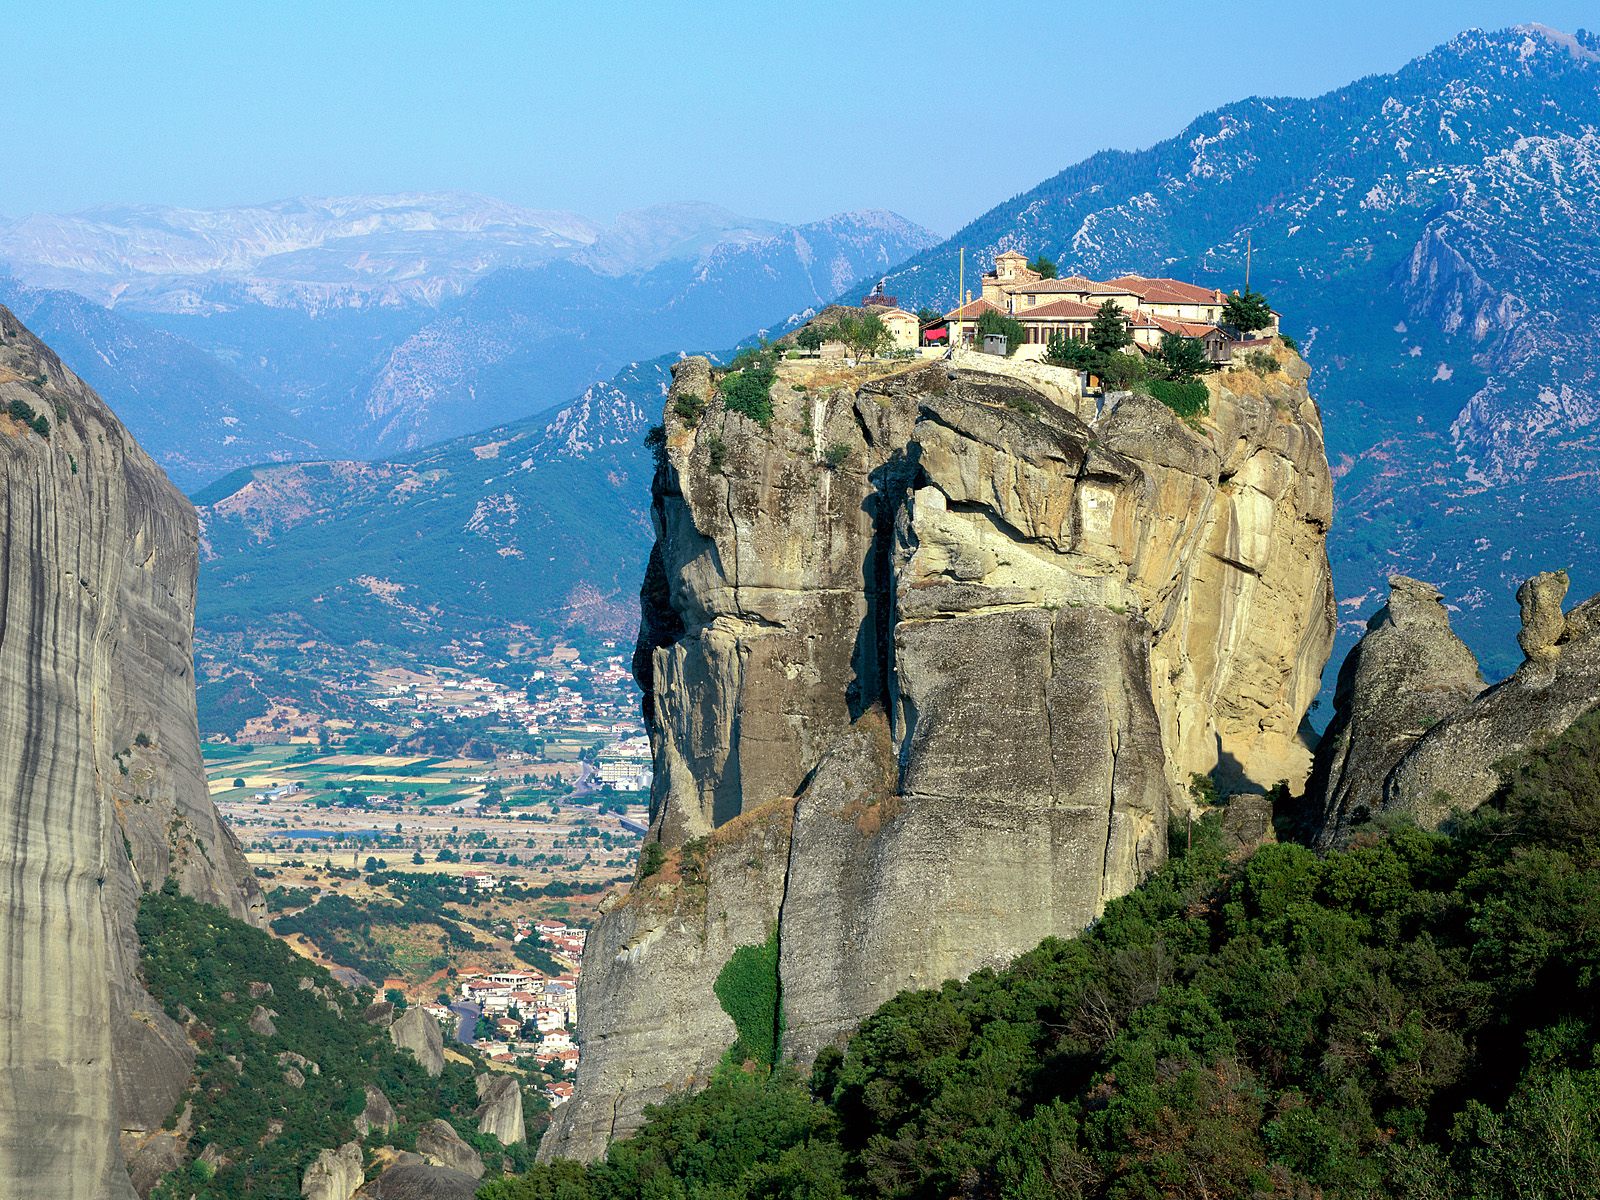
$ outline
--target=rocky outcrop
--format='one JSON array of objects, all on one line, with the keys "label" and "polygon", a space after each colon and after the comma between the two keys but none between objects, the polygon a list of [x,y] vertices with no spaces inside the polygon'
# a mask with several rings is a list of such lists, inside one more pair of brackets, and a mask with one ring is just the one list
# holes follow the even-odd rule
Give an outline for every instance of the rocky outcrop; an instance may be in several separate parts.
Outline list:
[{"label": "rocky outcrop", "polygon": [[120,1142],[137,1158],[140,1140],[158,1130],[188,1081],[192,1055],[180,1031],[138,985],[134,918],[140,893],[171,878],[188,893],[258,923],[264,916],[261,893],[209,799],[198,744],[191,645],[198,531],[193,510],[94,393],[6,311],[0,311],[0,673],[0,946],[0,1194],[37,1197],[132,1197]]},{"label": "rocky outcrop", "polygon": [[466,1143],[449,1123],[442,1119],[435,1119],[422,1126],[416,1137],[416,1152],[431,1164],[466,1174],[476,1179],[483,1175],[485,1168],[480,1156]]},{"label": "rocky outcrop", "polygon": [[364,1159],[360,1145],[350,1141],[336,1149],[323,1150],[307,1169],[302,1179],[301,1194],[304,1200],[349,1200],[362,1185],[364,1178]]},{"label": "rocky outcrop", "polygon": [[364,1137],[371,1132],[388,1133],[397,1123],[396,1112],[384,1093],[378,1087],[368,1084],[365,1088],[365,1105],[362,1112],[355,1117],[354,1124],[357,1132]]},{"label": "rocky outcrop", "polygon": [[643,1105],[702,1082],[735,1037],[711,987],[736,948],[777,939],[784,1053],[805,1062],[893,994],[1008,960],[1046,936],[1078,930],[1164,858],[1169,811],[1186,805],[1190,774],[1217,772],[1232,790],[1261,792],[1283,778],[1301,786],[1311,763],[1299,731],[1332,640],[1333,618],[1325,539],[1332,491],[1304,363],[1284,351],[1279,371],[1212,378],[1210,416],[1189,425],[1152,398],[1124,394],[1098,412],[1064,379],[1059,388],[958,363],[831,372],[785,366],[773,391],[774,417],[766,427],[721,406],[706,362],[690,358],[676,368],[653,497],[657,540],[642,594],[641,638],[635,657],[656,759],[651,830],[665,857],[591,932],[578,998],[584,1051],[575,1099],[558,1110],[540,1154],[591,1157],[638,1123]]},{"label": "rocky outcrop", "polygon": [[358,1200],[474,1200],[478,1187],[478,1176],[420,1162],[397,1162],[356,1193]]},{"label": "rocky outcrop", "polygon": [[1352,830],[1384,809],[1387,780],[1396,765],[1431,726],[1468,707],[1485,686],[1475,656],[1452,631],[1440,592],[1432,585],[1402,576],[1391,577],[1389,601],[1369,620],[1366,634],[1345,659],[1336,684],[1334,715],[1319,745],[1309,795],[1322,816],[1318,844],[1326,846],[1343,842]]},{"label": "rocky outcrop", "polygon": [[430,1076],[437,1076],[442,1072],[444,1064],[442,1035],[437,1021],[419,1007],[406,1009],[392,1024],[389,1031],[391,1039],[397,1047],[410,1050]]},{"label": "rocky outcrop", "polygon": [[1335,718],[1321,747],[1309,797],[1323,808],[1320,844],[1339,845],[1364,823],[1384,813],[1398,813],[1435,828],[1455,810],[1470,811],[1492,797],[1501,784],[1500,765],[1511,756],[1542,747],[1600,702],[1600,595],[1563,614],[1560,606],[1569,585],[1565,573],[1553,572],[1527,579],[1517,593],[1524,624],[1519,640],[1526,658],[1516,672],[1497,685],[1483,690],[1474,658],[1453,634],[1435,590],[1411,580],[1393,580],[1389,607],[1377,615],[1341,673]]},{"label": "rocky outcrop", "polygon": [[524,1142],[526,1137],[521,1088],[518,1075],[485,1073],[476,1076],[475,1085],[480,1103],[474,1114],[480,1133],[493,1135],[506,1145]]}]

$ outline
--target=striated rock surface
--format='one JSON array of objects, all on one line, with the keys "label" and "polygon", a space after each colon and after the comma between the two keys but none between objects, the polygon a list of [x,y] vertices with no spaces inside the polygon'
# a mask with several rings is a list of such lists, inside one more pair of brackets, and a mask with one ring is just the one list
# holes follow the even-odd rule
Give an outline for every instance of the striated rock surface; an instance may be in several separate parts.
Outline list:
[{"label": "striated rock surface", "polygon": [[474,1200],[478,1187],[478,1176],[453,1169],[415,1162],[402,1162],[390,1167],[356,1193],[359,1200]]},{"label": "striated rock surface", "polygon": [[1010,959],[1048,935],[1077,931],[1164,858],[1169,811],[1186,803],[1190,774],[1216,771],[1235,791],[1304,784],[1311,758],[1298,732],[1332,642],[1333,616],[1325,540],[1332,489],[1304,363],[1284,350],[1277,372],[1213,377],[1210,415],[1191,426],[1149,397],[1123,394],[1097,413],[1062,371],[1059,386],[971,361],[852,371],[783,367],[769,427],[723,408],[703,359],[677,365],[653,496],[657,540],[642,593],[641,639],[635,656],[656,762],[651,821],[665,861],[591,932],[578,996],[584,1051],[575,1098],[557,1112],[540,1154],[591,1157],[638,1124],[643,1106],[702,1082],[736,1036],[711,987],[735,949],[777,937],[784,1053],[806,1062],[889,996]]},{"label": "striated rock surface", "polygon": [[[1404,590],[1400,624],[1381,611],[1342,672],[1335,719],[1320,752],[1309,798],[1322,804],[1325,821],[1318,840],[1325,845],[1340,844],[1361,823],[1384,812],[1402,813],[1429,827],[1441,824],[1453,809],[1470,810],[1490,799],[1500,786],[1499,764],[1510,756],[1544,746],[1600,702],[1600,595],[1563,613],[1560,606],[1569,585],[1564,572],[1550,572],[1528,579],[1517,592],[1524,623],[1519,641],[1527,658],[1515,673],[1497,685],[1482,690],[1475,661],[1453,635],[1433,588],[1404,579],[1391,593],[1390,612]],[[1410,635],[1396,632],[1410,617]],[[1383,735],[1362,737],[1363,728]]]},{"label": "striated rock surface", "polygon": [[483,1134],[491,1134],[507,1145],[527,1141],[519,1076],[514,1075],[486,1073],[475,1077],[475,1086],[480,1103],[474,1114],[479,1123],[478,1131]]},{"label": "striated rock surface", "polygon": [[[158,1130],[188,1080],[192,1055],[180,1031],[138,985],[134,918],[140,893],[172,878],[189,894],[259,923],[265,915],[260,892],[208,796],[198,743],[191,647],[198,539],[194,511],[99,399],[10,313],[0,308],[0,697],[0,943],[7,951],[0,959],[0,1196],[99,1198],[134,1196],[120,1145],[141,1160],[140,1143]],[[23,404],[48,422],[48,437],[8,413]]]},{"label": "striated rock surface", "polygon": [[1368,621],[1368,630],[1341,667],[1335,693],[1335,713],[1318,747],[1316,763],[1308,793],[1322,814],[1318,845],[1328,846],[1344,842],[1351,830],[1383,810],[1386,783],[1395,766],[1425,732],[1443,719],[1467,708],[1485,687],[1476,657],[1453,632],[1439,591],[1430,584],[1401,576],[1391,577],[1389,602]]},{"label": "striated rock surface", "polygon": [[397,1047],[411,1050],[430,1076],[438,1076],[442,1072],[444,1064],[442,1035],[437,1021],[420,1008],[414,1007],[406,1009],[391,1025],[389,1030],[391,1039]]},{"label": "striated rock surface", "polygon": [[363,1136],[371,1132],[389,1132],[397,1123],[397,1114],[386,1096],[379,1088],[369,1084],[365,1086],[365,1103],[362,1113],[358,1114],[354,1122],[357,1132]]},{"label": "striated rock surface", "polygon": [[307,1169],[302,1179],[301,1194],[304,1200],[349,1200],[362,1185],[364,1178],[364,1158],[360,1145],[350,1141],[337,1148],[322,1151]]},{"label": "striated rock surface", "polygon": [[416,1136],[416,1152],[433,1165],[450,1169],[478,1178],[483,1175],[485,1168],[480,1156],[463,1140],[447,1120],[436,1119],[424,1125]]}]

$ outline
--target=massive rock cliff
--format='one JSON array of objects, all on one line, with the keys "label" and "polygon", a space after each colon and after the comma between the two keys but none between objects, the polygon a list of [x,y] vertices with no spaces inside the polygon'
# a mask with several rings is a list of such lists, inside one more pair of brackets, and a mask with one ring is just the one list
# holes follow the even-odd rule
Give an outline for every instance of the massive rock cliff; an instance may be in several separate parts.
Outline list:
[{"label": "massive rock cliff", "polygon": [[1562,612],[1569,581],[1564,572],[1548,572],[1526,579],[1517,594],[1523,624],[1518,641],[1525,657],[1515,674],[1486,689],[1475,658],[1452,631],[1438,592],[1429,585],[1401,577],[1392,578],[1390,598],[1341,669],[1335,715],[1319,747],[1307,800],[1320,811],[1319,846],[1340,845],[1362,826],[1385,813],[1401,814],[1425,826],[1440,826],[1454,810],[1470,811],[1491,798],[1501,785],[1500,764],[1513,755],[1542,747],[1600,702],[1600,595]]},{"label": "massive rock cliff", "polygon": [[131,1151],[143,1134],[159,1129],[187,1081],[192,1052],[138,982],[134,918],[140,893],[173,877],[186,892],[258,920],[261,894],[208,797],[199,749],[190,651],[198,536],[193,510],[99,399],[7,311],[0,307],[0,692],[0,1139],[0,1196],[87,1198],[133,1196],[119,1140]]},{"label": "massive rock cliff", "polygon": [[643,1105],[704,1081],[736,1035],[712,988],[737,947],[775,946],[782,1053],[806,1062],[892,994],[1007,960],[1049,935],[1077,931],[1164,858],[1169,814],[1187,804],[1190,775],[1215,771],[1239,788],[1303,783],[1311,761],[1298,731],[1332,642],[1333,616],[1325,543],[1332,489],[1305,365],[1285,349],[1274,371],[1212,377],[1209,416],[1187,423],[1152,398],[1127,393],[1102,404],[1080,394],[1072,375],[990,359],[850,370],[783,365],[766,426],[725,408],[703,359],[680,363],[669,400],[653,495],[657,541],[646,578],[636,664],[655,752],[651,872],[590,934],[579,998],[584,1053],[574,1100],[560,1109],[540,1153],[591,1157],[638,1123]]}]

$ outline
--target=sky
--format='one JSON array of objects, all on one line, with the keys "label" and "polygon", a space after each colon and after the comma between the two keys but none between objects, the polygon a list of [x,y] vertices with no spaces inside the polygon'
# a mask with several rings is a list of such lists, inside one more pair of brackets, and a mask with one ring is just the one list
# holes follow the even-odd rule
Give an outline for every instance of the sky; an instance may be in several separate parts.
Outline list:
[{"label": "sky", "polygon": [[1495,28],[1534,20],[1567,31],[1600,20],[1593,2],[1508,3],[1432,0],[1228,6],[1042,0],[972,4],[718,2],[562,4],[363,0],[91,3],[11,1],[6,22],[6,70],[0,74],[0,215],[137,203],[214,207],[299,196],[458,189],[600,219],[649,203],[704,199],[748,215],[798,222],[849,209],[889,208],[944,234],[1102,147],[1139,148],[1176,133],[1199,114],[1246,95],[1315,95],[1370,73],[1390,71],[1468,26]]}]

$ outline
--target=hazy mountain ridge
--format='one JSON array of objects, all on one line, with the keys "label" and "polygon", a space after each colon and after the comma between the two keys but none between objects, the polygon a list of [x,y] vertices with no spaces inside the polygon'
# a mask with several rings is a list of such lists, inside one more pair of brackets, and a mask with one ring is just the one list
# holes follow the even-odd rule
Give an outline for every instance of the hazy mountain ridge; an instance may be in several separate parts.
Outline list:
[{"label": "hazy mountain ridge", "polygon": [[[109,359],[94,380],[186,486],[194,487],[244,463],[331,453],[359,457],[399,453],[540,412],[634,362],[681,349],[736,341],[759,319],[776,323],[933,242],[934,236],[891,213],[864,210],[798,226],[743,216],[704,202],[665,204],[621,214],[607,225],[571,214],[527,210],[484,197],[445,193],[297,200],[211,211],[139,206],[0,222],[0,259],[24,286],[68,290],[177,337],[218,362],[177,364],[157,404]],[[186,396],[186,372],[227,396],[256,390],[263,434],[246,454],[210,444],[203,433],[185,459],[166,454],[162,422],[205,431],[218,428],[210,407]],[[289,431],[268,437],[274,420]]]},{"label": "hazy mountain ridge", "polygon": [[153,206],[103,207],[66,215],[35,215],[0,225],[0,255],[23,280],[77,291],[101,302],[154,310],[193,311],[228,304],[228,283],[240,289],[238,298],[273,305],[309,303],[323,283],[323,302],[366,303],[438,302],[443,291],[462,289],[470,278],[507,261],[543,261],[559,253],[592,245],[601,233],[598,225],[574,214],[523,209],[491,198],[454,193],[413,193],[387,196],[303,198],[214,210]]},{"label": "hazy mountain ridge", "polygon": [[632,359],[737,342],[759,321],[775,328],[931,243],[932,235],[894,214],[872,211],[839,215],[754,238],[719,243],[696,258],[672,259],[635,274],[605,274],[571,261],[496,271],[389,353],[365,392],[362,405],[374,444],[381,450],[408,450],[472,428],[516,418],[559,401]]},{"label": "hazy mountain ridge", "polygon": [[260,466],[236,472],[198,495],[204,579],[198,628],[202,650],[217,650],[237,634],[288,629],[322,642],[431,648],[484,629],[523,625],[557,628],[575,619],[596,628],[631,630],[649,531],[647,512],[650,455],[640,438],[670,381],[667,359],[636,365],[549,414],[451,441],[406,458],[371,463],[332,461]]},{"label": "hazy mountain ridge", "polygon": [[313,456],[318,450],[292,415],[244,378],[213,356],[181,338],[104,308],[70,292],[25,287],[0,275],[0,299],[61,354],[137,433],[146,450],[181,487],[197,487],[224,470],[267,460]]},{"label": "hazy mountain ridge", "polygon": [[[1374,75],[1315,99],[1248,99],[1202,116],[1179,135],[1144,151],[1100,153],[993,210],[890,276],[903,303],[950,302],[956,296],[957,246],[967,247],[969,289],[993,251],[1012,247],[1058,256],[1064,270],[1178,275],[1227,288],[1242,284],[1247,241],[1253,248],[1253,284],[1269,294],[1309,352],[1341,488],[1332,551],[1348,640],[1383,596],[1383,578],[1394,570],[1436,579],[1464,613],[1459,626],[1496,674],[1508,670],[1516,582],[1539,569],[1572,561],[1572,547],[1600,534],[1600,520],[1573,483],[1596,480],[1600,306],[1590,283],[1600,252],[1600,194],[1595,129],[1600,123],[1600,39],[1531,26],[1495,32],[1470,30],[1390,75]],[[1600,575],[1579,565],[1574,587],[1593,591]]]}]

